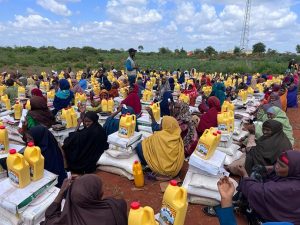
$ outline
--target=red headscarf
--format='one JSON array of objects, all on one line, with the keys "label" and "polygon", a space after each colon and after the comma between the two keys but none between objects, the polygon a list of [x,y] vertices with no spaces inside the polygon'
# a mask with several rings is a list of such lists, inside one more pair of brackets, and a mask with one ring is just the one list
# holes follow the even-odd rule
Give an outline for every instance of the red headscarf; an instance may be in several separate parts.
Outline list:
[{"label": "red headscarf", "polygon": [[138,95],[138,91],[139,89],[137,84],[134,84],[133,90],[129,92],[127,97],[120,103],[132,107],[135,113],[136,114],[140,114],[141,110],[141,106],[140,99]]},{"label": "red headscarf", "polygon": [[44,97],[41,90],[37,88],[35,88],[31,90],[31,95],[34,96]]},{"label": "red headscarf", "polygon": [[198,131],[199,135],[202,135],[206,128],[207,129],[208,129],[212,127],[217,127],[218,123],[217,122],[217,116],[219,111],[220,113],[221,109],[220,101],[217,97],[213,96],[210,96],[212,97],[209,97],[207,102],[209,109],[207,112],[200,117],[200,121],[198,126],[197,129],[197,133]]}]

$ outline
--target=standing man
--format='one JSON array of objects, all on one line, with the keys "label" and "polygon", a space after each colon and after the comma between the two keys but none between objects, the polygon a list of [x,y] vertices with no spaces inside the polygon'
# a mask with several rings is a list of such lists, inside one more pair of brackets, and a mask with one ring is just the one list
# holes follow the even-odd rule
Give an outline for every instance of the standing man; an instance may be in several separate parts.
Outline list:
[{"label": "standing man", "polygon": [[126,72],[128,76],[128,80],[131,87],[134,83],[135,83],[137,75],[138,66],[136,64],[134,60],[135,59],[135,55],[137,51],[133,48],[131,48],[128,50],[129,56],[126,61],[125,68],[126,66]]}]

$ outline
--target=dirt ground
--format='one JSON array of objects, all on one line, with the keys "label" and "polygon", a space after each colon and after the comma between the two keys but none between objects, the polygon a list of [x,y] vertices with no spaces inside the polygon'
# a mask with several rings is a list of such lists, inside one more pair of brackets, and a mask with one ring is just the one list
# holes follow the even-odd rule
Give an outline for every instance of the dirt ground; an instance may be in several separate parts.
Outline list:
[{"label": "dirt ground", "polygon": [[[103,179],[104,185],[104,190],[105,196],[111,196],[124,198],[128,204],[128,210],[132,201],[139,201],[142,206],[149,206],[153,208],[155,213],[158,213],[160,209],[163,195],[160,188],[160,181],[151,181],[146,179],[145,182],[146,184],[143,190],[139,190],[135,189],[132,181],[130,181],[126,178],[100,171],[96,173]],[[187,214],[185,222],[185,225],[215,225],[219,224],[217,218],[207,217],[202,211],[203,206],[199,205],[189,205]],[[288,109],[287,113],[294,131],[295,143],[295,149],[300,150],[300,109]],[[247,225],[246,220],[241,216],[237,216],[238,225]],[[182,172],[183,177],[187,168],[187,164],[186,163]]]}]

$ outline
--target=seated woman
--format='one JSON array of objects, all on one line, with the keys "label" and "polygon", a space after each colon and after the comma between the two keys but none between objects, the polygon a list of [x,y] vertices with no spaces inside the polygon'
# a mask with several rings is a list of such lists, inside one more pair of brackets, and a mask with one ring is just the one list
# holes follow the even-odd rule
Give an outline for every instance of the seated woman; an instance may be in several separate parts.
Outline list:
[{"label": "seated woman", "polygon": [[127,106],[130,106],[134,111],[136,115],[140,114],[141,112],[141,104],[140,99],[138,95],[138,85],[136,84],[132,85],[134,86],[130,86],[128,96],[120,103]]},{"label": "seated woman", "polygon": [[28,112],[26,118],[27,123],[27,127],[25,128],[29,129],[38,125],[40,125],[44,126],[48,128],[55,124],[55,118],[47,106],[47,102],[44,97],[34,96],[30,99],[30,104],[31,108]]},{"label": "seated woman", "polygon": [[181,130],[175,118],[168,116],[163,116],[160,127],[155,121],[152,111],[149,108],[148,111],[152,119],[152,127],[153,131],[158,131],[149,137],[144,139],[141,143],[139,143],[136,149],[137,153],[142,165],[147,166],[158,176],[165,176],[171,178],[177,176],[182,167],[184,160],[184,145],[181,136]]},{"label": "seated woman", "polygon": [[278,108],[282,109],[282,107],[280,97],[278,93],[276,92],[272,92],[270,95],[268,102],[268,103],[263,105],[263,108],[266,110],[271,107],[274,106],[278,107]]},{"label": "seated woman", "polygon": [[172,92],[170,91],[166,91],[163,95],[162,99],[160,103],[160,107],[161,117],[166,116],[170,116],[170,113],[169,102],[172,103],[174,103],[173,98]]},{"label": "seated woman", "polygon": [[116,81],[115,80],[112,84],[112,86],[108,93],[109,93],[109,97],[114,98],[118,97],[119,95],[118,91],[119,85],[120,84]]},{"label": "seated woman", "polygon": [[280,98],[281,103],[282,109],[285,113],[287,110],[287,95],[288,91],[284,85],[282,85],[279,90],[278,93],[278,94],[280,97]]},{"label": "seated woman", "polygon": [[[271,119],[275,120],[279,122],[283,125],[283,131],[287,137],[290,141],[292,145],[294,145],[293,130],[291,125],[290,124],[289,119],[284,111],[279,108],[275,106],[268,108],[266,115],[265,113],[261,118],[264,123],[266,120]],[[262,130],[262,123],[257,123],[255,126],[255,135],[257,139],[263,135]]]},{"label": "seated woman", "polygon": [[221,110],[220,101],[217,97],[213,96],[212,96],[208,98],[207,103],[209,108],[207,112],[200,116],[200,121],[198,125],[197,130],[199,137],[202,135],[206,128],[207,129],[208,129],[212,127],[216,127],[218,126],[217,119],[217,115]]},{"label": "seated woman", "polygon": [[16,99],[18,96],[18,87],[16,86],[14,86],[14,80],[10,78],[6,81],[6,83],[7,87],[4,93],[5,94],[7,95],[10,100],[11,107],[12,106],[15,104],[16,100]]},{"label": "seated woman", "polygon": [[59,79],[59,91],[55,94],[54,103],[53,101],[54,110],[52,111],[53,115],[56,115],[58,111],[69,106],[74,97],[74,95],[72,91],[70,91],[70,86],[69,82],[65,79],[61,79],[60,81]]},{"label": "seated woman", "polygon": [[196,101],[196,99],[198,95],[198,94],[195,84],[189,84],[188,87],[188,89],[183,92],[185,94],[189,96],[190,100],[190,104],[188,105],[193,106],[194,106]]},{"label": "seated woman", "polygon": [[84,91],[79,84],[77,80],[78,79],[71,79],[72,88],[71,90],[74,94],[79,93],[80,93],[80,94],[84,92]]},{"label": "seated woman", "polygon": [[31,90],[31,96],[37,96],[45,98],[43,95],[42,91],[40,89],[36,88],[35,88]]},{"label": "seated woman", "polygon": [[40,125],[33,127],[25,133],[26,140],[25,138],[26,143],[32,142],[41,149],[41,152],[45,159],[45,163],[44,168],[49,171],[57,175],[58,175],[58,184],[55,186],[59,187],[62,185],[63,181],[67,176],[66,172],[64,168],[64,162],[62,152],[60,148],[59,147],[58,143],[53,135],[46,127]]},{"label": "seated woman", "polygon": [[243,167],[238,168],[238,173],[242,178],[238,188],[241,192],[248,202],[250,207],[259,218],[264,221],[283,221],[290,222],[294,224],[300,224],[300,209],[299,205],[300,185],[300,152],[298,151],[289,150],[280,154],[277,159],[275,166],[270,168],[271,172],[264,178],[263,182],[258,181],[255,179],[248,177],[249,172]]},{"label": "seated woman", "polygon": [[212,91],[211,96],[215,96],[219,99],[220,103],[220,105],[221,107],[225,99],[225,86],[223,82],[217,82],[213,84]]},{"label": "seated woman", "polygon": [[172,115],[178,122],[181,129],[181,136],[183,140],[185,156],[187,157],[191,155],[195,149],[197,145],[198,141],[198,135],[196,129],[196,125],[193,120],[191,114],[189,110],[189,107],[187,103],[179,102],[174,103],[174,107]]},{"label": "seated woman", "polygon": [[[65,180],[63,185],[58,195],[52,204],[47,209],[45,213],[45,220],[40,224],[45,225],[56,225],[60,224],[69,225],[81,225],[85,224],[87,225],[91,224],[120,225],[127,225],[127,204],[123,199],[103,198],[104,189],[102,181],[97,175],[91,174],[87,174],[72,180]],[[67,192],[65,204],[62,211],[61,204],[65,195]]]},{"label": "seated woman", "polygon": [[279,155],[284,151],[288,149],[292,149],[291,143],[283,131],[283,127],[281,123],[277,121],[273,120],[268,120],[263,123],[262,129],[263,135],[256,142],[256,146],[251,147],[246,153],[245,162],[244,164],[242,159],[238,163],[234,162],[228,166],[228,169],[234,174],[238,173],[235,169],[237,164],[241,165],[245,165],[246,170],[250,175],[252,168],[256,165],[270,166],[274,165]]},{"label": "seated woman", "polygon": [[67,163],[67,167],[71,172],[79,174],[91,173],[95,172],[96,168],[96,164],[102,154],[104,150],[108,149],[107,136],[103,128],[98,122],[99,116],[94,112],[86,112],[83,117],[83,123],[84,127],[82,130],[78,130],[82,120],[79,119],[78,126],[76,131],[69,134],[69,137],[66,138],[62,147],[64,151]]}]

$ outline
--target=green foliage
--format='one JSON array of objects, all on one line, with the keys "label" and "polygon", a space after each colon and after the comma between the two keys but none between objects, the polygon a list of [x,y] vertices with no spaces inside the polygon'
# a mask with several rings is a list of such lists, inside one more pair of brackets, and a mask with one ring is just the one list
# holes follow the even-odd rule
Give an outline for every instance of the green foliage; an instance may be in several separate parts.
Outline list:
[{"label": "green foliage", "polygon": [[217,51],[211,46],[209,46],[204,49],[205,53],[206,54],[210,55],[217,54]]},{"label": "green foliage", "polygon": [[233,52],[235,55],[239,55],[241,53],[241,49],[239,47],[235,46]]},{"label": "green foliage", "polygon": [[260,42],[259,42],[255,44],[254,44],[252,48],[252,53],[264,53],[266,51],[266,47],[264,43]]},{"label": "green foliage", "polygon": [[[175,70],[179,68],[183,70],[188,69],[195,68],[199,71],[208,72],[221,72],[225,73],[242,72],[247,72],[252,73],[256,72],[265,73],[269,72],[275,74],[283,73],[286,69],[288,63],[293,57],[297,62],[300,61],[300,56],[295,54],[286,54],[278,53],[270,48],[266,54],[251,54],[253,55],[240,54],[236,55],[225,52],[221,52],[217,55],[215,50],[210,48],[205,50],[197,49],[194,50],[194,55],[188,57],[183,49],[178,49],[173,52],[169,48],[162,47],[159,52],[138,52],[136,55],[136,60],[139,66],[143,69],[154,69]],[[124,65],[125,61],[128,56],[128,52],[116,49],[109,50],[96,49],[88,46],[81,48],[77,48],[57,49],[51,46],[46,47],[36,48],[29,46],[24,47],[0,47],[0,71],[8,70],[9,71],[14,71],[18,70],[24,73],[37,73],[41,71],[48,71],[55,70],[60,71],[65,69],[70,65],[74,71],[88,67],[96,69],[100,66],[99,62],[103,63],[106,68],[110,68],[112,65],[117,69],[124,69]]]},{"label": "green foliage", "polygon": [[141,45],[139,45],[138,48],[139,52],[142,52],[144,49],[145,48]]}]

